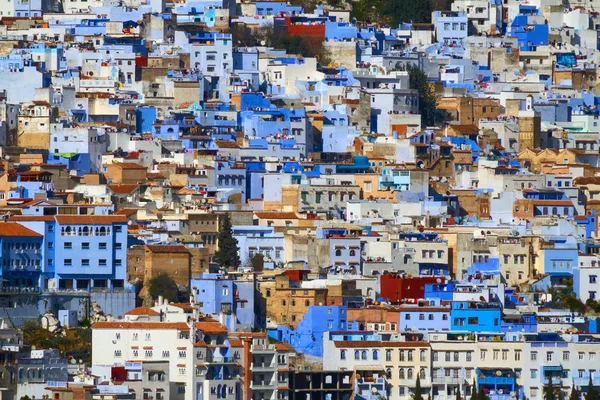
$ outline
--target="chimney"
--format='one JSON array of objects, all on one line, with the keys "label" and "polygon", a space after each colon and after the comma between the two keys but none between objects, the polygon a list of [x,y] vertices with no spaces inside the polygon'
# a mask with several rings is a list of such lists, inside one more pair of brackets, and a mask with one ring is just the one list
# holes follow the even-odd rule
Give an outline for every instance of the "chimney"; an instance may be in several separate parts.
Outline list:
[{"label": "chimney", "polygon": [[161,295],[159,296],[158,297],[158,305],[163,305],[163,302],[164,300],[162,295]]}]

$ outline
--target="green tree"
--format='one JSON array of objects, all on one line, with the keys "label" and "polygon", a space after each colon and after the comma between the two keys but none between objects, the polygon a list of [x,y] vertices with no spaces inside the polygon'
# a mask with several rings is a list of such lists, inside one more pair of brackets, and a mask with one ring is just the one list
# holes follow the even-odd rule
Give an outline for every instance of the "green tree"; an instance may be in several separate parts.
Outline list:
[{"label": "green tree", "polygon": [[237,240],[233,237],[231,221],[229,215],[225,213],[218,236],[218,243],[219,249],[215,252],[214,261],[222,267],[232,267],[236,268],[240,266],[241,262],[238,253],[239,249]]},{"label": "green tree", "polygon": [[250,260],[252,268],[254,272],[259,272],[263,271],[264,267],[264,256],[260,253],[256,253]]},{"label": "green tree", "polygon": [[148,293],[152,298],[156,298],[160,296],[164,297],[166,299],[176,300],[178,293],[178,287],[175,281],[166,273],[162,272],[148,281]]},{"label": "green tree", "polygon": [[471,400],[477,400],[478,398],[478,394],[476,381],[474,380],[473,379],[472,389],[472,393],[470,399]]},{"label": "green tree", "polygon": [[462,400],[459,388],[457,388],[456,393],[456,400]]},{"label": "green tree", "polygon": [[422,122],[424,126],[433,126],[437,123],[441,122],[445,119],[443,111],[437,109],[438,99],[433,88],[427,80],[427,75],[418,67],[408,63],[406,69],[409,75],[409,80],[410,88],[416,90],[419,95],[419,111],[421,115]]},{"label": "green tree", "polygon": [[417,377],[415,389],[415,392],[413,396],[412,397],[413,400],[424,400],[423,396],[422,395],[422,391],[421,387],[420,378],[418,375]]},{"label": "green tree", "polygon": [[589,384],[588,382],[587,392],[585,396],[585,400],[599,400],[598,392],[596,390],[593,385],[593,383],[591,375],[590,374]]},{"label": "green tree", "polygon": [[548,384],[545,386],[544,390],[544,394],[543,396],[544,400],[554,400],[555,396],[554,389],[554,387],[552,379],[552,375],[548,375]]},{"label": "green tree", "polygon": [[569,398],[571,400],[579,400],[579,394],[574,384],[572,387],[572,389]]}]

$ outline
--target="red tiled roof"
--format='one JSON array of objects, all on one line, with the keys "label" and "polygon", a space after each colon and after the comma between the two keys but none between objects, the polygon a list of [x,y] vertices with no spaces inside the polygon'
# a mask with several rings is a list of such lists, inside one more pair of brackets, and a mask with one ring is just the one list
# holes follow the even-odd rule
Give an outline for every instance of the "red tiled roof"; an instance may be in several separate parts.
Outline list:
[{"label": "red tiled roof", "polygon": [[44,236],[20,224],[11,222],[4,223],[0,223],[0,236],[6,237],[7,236],[30,237],[41,237]]},{"label": "red tiled roof", "polygon": [[113,193],[120,194],[129,194],[133,192],[137,189],[138,189],[139,185],[135,184],[111,184],[107,186]]},{"label": "red tiled roof", "polygon": [[125,313],[125,315],[160,315],[160,313],[148,307],[137,307]]},{"label": "red tiled roof", "polygon": [[17,215],[10,217],[9,221],[54,221],[54,216],[28,216]]},{"label": "red tiled roof", "polygon": [[264,219],[297,219],[298,217],[297,213],[291,212],[255,212],[254,214],[257,218]]},{"label": "red tiled roof", "polygon": [[294,351],[294,350],[289,344],[283,343],[279,343],[275,345],[275,349],[278,351]]},{"label": "red tiled roof", "polygon": [[227,333],[227,328],[221,324],[217,322],[218,323],[208,322],[197,322],[195,327],[205,333]]}]

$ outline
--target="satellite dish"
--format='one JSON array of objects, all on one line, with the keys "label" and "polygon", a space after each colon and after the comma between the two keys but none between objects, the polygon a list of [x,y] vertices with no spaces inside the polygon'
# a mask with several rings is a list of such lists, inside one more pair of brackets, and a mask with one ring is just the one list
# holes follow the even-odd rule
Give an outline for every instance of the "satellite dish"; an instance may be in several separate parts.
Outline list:
[{"label": "satellite dish", "polygon": [[261,40],[260,42],[261,46],[265,46],[266,44],[265,40]]},{"label": "satellite dish", "polygon": [[73,359],[70,359],[70,363],[72,364],[76,364],[77,360],[75,358],[71,358]]}]

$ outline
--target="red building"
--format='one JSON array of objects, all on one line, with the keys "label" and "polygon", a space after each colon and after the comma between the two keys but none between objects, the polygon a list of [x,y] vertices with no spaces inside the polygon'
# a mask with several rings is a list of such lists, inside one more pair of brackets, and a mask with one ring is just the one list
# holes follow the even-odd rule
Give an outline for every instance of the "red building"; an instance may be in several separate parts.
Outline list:
[{"label": "red building", "polygon": [[389,273],[380,276],[380,297],[389,301],[393,304],[397,304],[419,300],[424,298],[425,284],[445,283],[445,278],[442,276],[420,276],[414,277],[401,274]]},{"label": "red building", "polygon": [[308,40],[316,42],[321,42],[325,40],[325,18],[313,17],[304,17],[296,16],[294,17],[276,17],[274,23],[275,33],[278,34],[292,37],[295,36],[307,38]]}]

